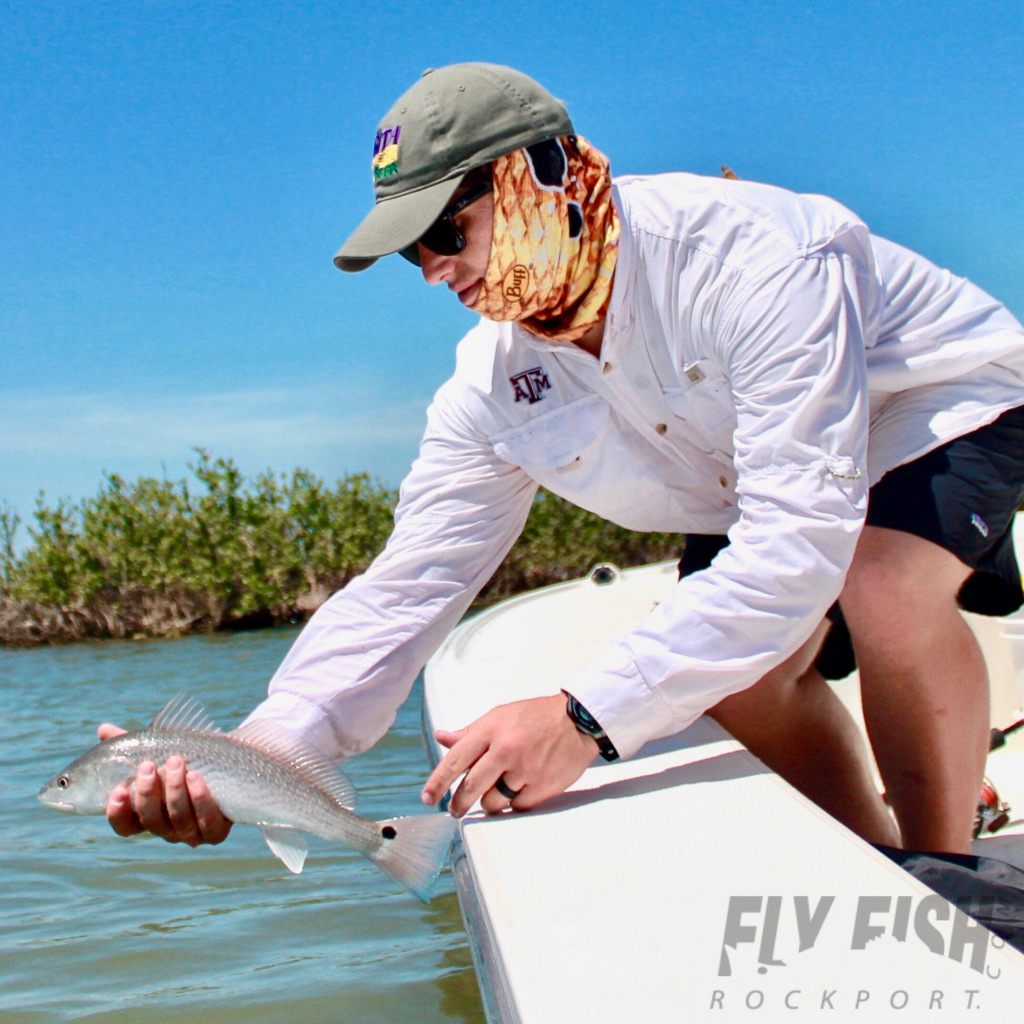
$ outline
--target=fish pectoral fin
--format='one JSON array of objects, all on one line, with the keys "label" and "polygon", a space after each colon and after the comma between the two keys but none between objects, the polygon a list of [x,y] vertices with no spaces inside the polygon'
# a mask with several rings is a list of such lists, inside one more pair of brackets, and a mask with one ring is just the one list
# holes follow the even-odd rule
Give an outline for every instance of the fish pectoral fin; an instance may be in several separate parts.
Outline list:
[{"label": "fish pectoral fin", "polygon": [[279,858],[292,873],[298,874],[302,872],[308,849],[307,844],[302,834],[291,828],[283,827],[261,826],[260,830],[268,846],[275,856]]}]

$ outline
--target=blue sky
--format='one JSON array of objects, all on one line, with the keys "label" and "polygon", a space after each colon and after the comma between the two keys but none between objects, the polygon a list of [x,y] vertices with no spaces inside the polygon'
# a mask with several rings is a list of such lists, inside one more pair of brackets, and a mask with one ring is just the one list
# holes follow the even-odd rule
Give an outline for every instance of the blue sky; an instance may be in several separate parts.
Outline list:
[{"label": "blue sky", "polygon": [[860,2],[548,3],[316,3],[3,0],[0,17],[0,497],[29,520],[37,494],[77,499],[96,493],[104,472],[181,478],[198,445],[235,460],[247,474],[307,466],[330,480],[363,469],[395,485],[414,455],[429,397],[452,369],[454,344],[473,320],[445,290],[430,289],[396,256],[357,276],[338,273],[330,257],[373,202],[369,166],[377,121],[424,68],[465,60],[505,62],[531,74],[567,103],[578,131],[608,154],[617,173],[682,169],[715,175],[723,162],[745,177],[832,195],[861,214],[872,228],[977,281],[1024,317],[1024,22],[1017,3]]}]

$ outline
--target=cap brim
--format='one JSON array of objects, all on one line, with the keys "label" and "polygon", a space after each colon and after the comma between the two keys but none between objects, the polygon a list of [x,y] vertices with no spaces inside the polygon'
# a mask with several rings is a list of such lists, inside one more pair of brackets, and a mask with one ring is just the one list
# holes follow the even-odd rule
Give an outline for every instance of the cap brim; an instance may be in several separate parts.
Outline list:
[{"label": "cap brim", "polygon": [[334,263],[341,271],[354,272],[362,271],[384,256],[400,251],[418,240],[443,211],[465,176],[460,175],[433,184],[421,189],[378,201],[334,257]]}]

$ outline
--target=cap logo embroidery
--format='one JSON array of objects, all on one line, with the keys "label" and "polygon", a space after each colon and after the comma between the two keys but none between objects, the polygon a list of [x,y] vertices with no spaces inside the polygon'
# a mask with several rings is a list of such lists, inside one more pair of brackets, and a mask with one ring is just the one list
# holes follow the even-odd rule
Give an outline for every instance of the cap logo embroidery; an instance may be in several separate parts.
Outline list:
[{"label": "cap logo embroidery", "polygon": [[543,367],[538,366],[515,375],[509,378],[515,398],[515,403],[525,399],[531,404],[538,402],[544,397],[544,392],[550,390],[552,386],[549,378]]},{"label": "cap logo embroidery", "polygon": [[398,173],[398,145],[401,129],[401,125],[380,129],[376,135],[372,165],[375,182],[394,174]]}]

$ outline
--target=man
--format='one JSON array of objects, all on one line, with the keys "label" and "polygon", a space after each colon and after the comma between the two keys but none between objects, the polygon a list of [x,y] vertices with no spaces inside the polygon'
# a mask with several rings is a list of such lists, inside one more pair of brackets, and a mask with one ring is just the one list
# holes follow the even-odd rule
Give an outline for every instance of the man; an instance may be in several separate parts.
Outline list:
[{"label": "man", "polygon": [[[467,608],[520,532],[538,484],[627,527],[692,534],[678,587],[639,628],[608,645],[552,695],[497,708],[460,732],[438,735],[449,751],[427,782],[422,798],[434,805],[464,771],[450,808],[461,815],[478,799],[487,811],[530,808],[571,785],[595,756],[630,756],[647,740],[679,731],[707,711],[774,769],[868,840],[912,848],[966,853],[988,746],[988,693],[985,663],[957,604],[1001,615],[1024,601],[1008,530],[1024,491],[1024,330],[1005,309],[973,285],[870,233],[855,215],[831,200],[752,183],[679,174],[611,180],[606,159],[576,132],[562,104],[523,74],[495,65],[464,64],[425,73],[382,120],[372,161],[377,204],[334,259],[341,270],[358,271],[398,251],[484,317],[459,346],[456,372],[431,405],[420,456],[403,485],[393,536],[369,570],[321,607],[283,662],[254,717],[272,717],[340,760],[383,736],[422,665]],[[220,841],[228,829],[200,778],[174,759],[162,782],[151,765],[112,795],[107,815],[123,835],[144,828],[187,842]],[[856,653],[869,734],[899,831],[874,787],[858,731],[818,671],[842,652],[847,629]]]}]

